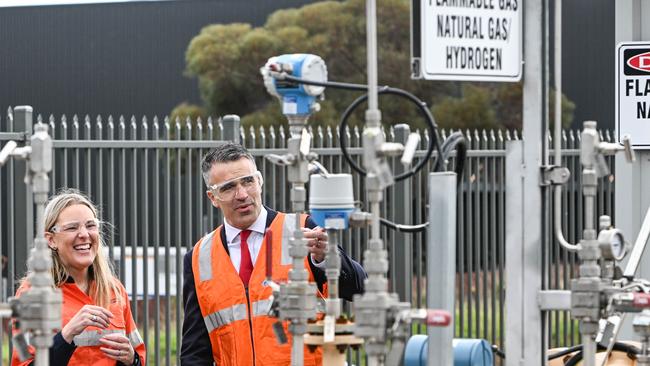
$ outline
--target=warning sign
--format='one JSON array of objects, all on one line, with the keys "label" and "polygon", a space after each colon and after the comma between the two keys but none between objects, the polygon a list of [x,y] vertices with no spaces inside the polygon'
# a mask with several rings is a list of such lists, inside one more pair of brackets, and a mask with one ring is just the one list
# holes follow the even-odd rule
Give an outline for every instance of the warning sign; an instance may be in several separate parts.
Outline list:
[{"label": "warning sign", "polygon": [[616,100],[616,135],[619,142],[625,134],[631,135],[631,140],[634,148],[650,149],[650,43],[646,42],[630,42],[617,45]]},{"label": "warning sign", "polygon": [[[419,45],[414,45],[413,59],[415,76],[433,80],[509,81],[515,82],[521,79],[522,63],[521,0],[417,0],[420,24],[413,27],[420,30],[420,37],[415,37],[413,42],[420,41]],[[413,18],[414,23],[418,14],[414,11]]]}]

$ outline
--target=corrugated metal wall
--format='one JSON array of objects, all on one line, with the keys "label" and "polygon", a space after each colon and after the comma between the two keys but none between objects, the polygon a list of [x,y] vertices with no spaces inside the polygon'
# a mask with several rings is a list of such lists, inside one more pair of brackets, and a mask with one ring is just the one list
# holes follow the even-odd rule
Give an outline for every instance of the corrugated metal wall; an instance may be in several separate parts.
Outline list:
[{"label": "corrugated metal wall", "polygon": [[[184,53],[189,42],[205,25],[215,23],[248,22],[254,25],[262,25],[268,14],[279,8],[299,7],[314,0],[266,0],[240,1],[178,0],[38,7],[0,8],[0,42],[3,50],[0,65],[0,79],[3,83],[0,96],[3,105],[33,105],[36,111],[46,114],[83,114],[166,115],[181,101],[199,102],[197,81],[181,76],[185,66]],[[573,128],[581,128],[582,120],[597,119],[601,128],[614,129],[614,2],[609,0],[563,0],[563,70],[564,92],[576,105]]]},{"label": "corrugated metal wall", "polygon": [[166,115],[179,103],[184,101],[199,102],[197,81],[183,76],[185,51],[191,39],[206,25],[217,23],[246,22],[255,25],[262,25],[269,14],[278,9],[302,6],[314,0],[273,0],[235,1],[184,0],[180,1],[155,1],[35,7],[0,8],[0,44],[3,50],[0,65],[0,100],[3,105],[32,105],[36,110],[45,114],[82,114]]},{"label": "corrugated metal wall", "polygon": [[597,120],[599,128],[614,130],[615,74],[615,1],[605,0],[572,0],[563,2],[562,63],[563,93],[576,104],[572,128],[581,129],[583,120]]}]

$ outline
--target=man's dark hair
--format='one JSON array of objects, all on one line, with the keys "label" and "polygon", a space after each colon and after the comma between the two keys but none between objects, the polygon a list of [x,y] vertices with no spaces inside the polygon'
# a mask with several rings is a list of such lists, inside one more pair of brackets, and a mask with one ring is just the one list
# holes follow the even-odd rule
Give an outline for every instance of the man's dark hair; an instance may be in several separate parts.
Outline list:
[{"label": "man's dark hair", "polygon": [[254,158],[248,151],[248,150],[238,143],[228,142],[210,151],[203,157],[201,165],[202,173],[205,183],[209,188],[209,173],[212,167],[216,163],[222,163],[238,161],[243,158],[247,158],[256,166]]}]

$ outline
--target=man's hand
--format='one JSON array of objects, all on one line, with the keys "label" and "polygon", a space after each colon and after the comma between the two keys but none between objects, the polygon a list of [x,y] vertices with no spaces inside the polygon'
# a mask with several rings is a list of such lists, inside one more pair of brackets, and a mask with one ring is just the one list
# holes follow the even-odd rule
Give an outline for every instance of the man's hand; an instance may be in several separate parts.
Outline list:
[{"label": "man's hand", "polygon": [[304,236],[308,241],[307,245],[313,261],[314,263],[318,263],[322,262],[325,258],[328,243],[327,242],[328,238],[325,229],[318,227],[316,227],[313,229],[302,228]]}]

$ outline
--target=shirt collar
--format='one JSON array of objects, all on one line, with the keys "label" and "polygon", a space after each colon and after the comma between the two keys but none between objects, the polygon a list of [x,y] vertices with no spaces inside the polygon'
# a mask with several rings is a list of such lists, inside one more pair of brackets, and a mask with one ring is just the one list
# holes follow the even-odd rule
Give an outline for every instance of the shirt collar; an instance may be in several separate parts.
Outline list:
[{"label": "shirt collar", "polygon": [[[255,222],[250,226],[247,229],[261,234],[262,236],[264,234],[266,227],[267,211],[262,204],[260,213],[257,218]],[[227,242],[229,246],[233,241],[240,233],[242,230],[234,227],[228,224],[227,220],[224,220],[224,224]]]}]

